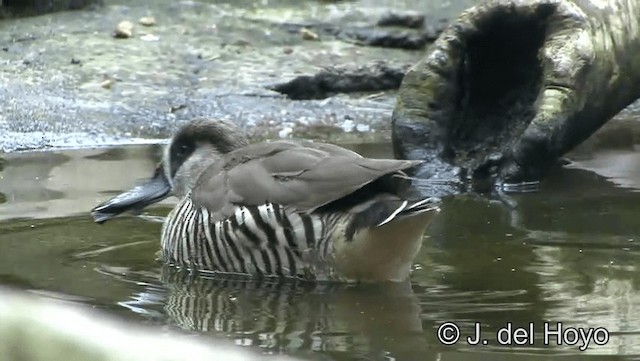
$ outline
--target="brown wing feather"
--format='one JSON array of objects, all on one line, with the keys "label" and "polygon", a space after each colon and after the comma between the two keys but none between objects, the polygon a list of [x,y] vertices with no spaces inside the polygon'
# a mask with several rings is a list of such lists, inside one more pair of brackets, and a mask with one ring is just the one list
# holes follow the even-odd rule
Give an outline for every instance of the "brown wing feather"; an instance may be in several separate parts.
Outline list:
[{"label": "brown wing feather", "polygon": [[356,153],[339,147],[321,143],[301,143],[283,141],[257,144],[240,149],[226,155],[221,162],[214,164],[202,174],[194,187],[192,196],[194,203],[207,207],[216,220],[230,216],[238,205],[259,205],[269,202],[279,204],[297,212],[309,212],[345,196],[386,174],[393,173],[417,165],[420,161],[411,161],[387,159],[372,159],[362,157]]}]

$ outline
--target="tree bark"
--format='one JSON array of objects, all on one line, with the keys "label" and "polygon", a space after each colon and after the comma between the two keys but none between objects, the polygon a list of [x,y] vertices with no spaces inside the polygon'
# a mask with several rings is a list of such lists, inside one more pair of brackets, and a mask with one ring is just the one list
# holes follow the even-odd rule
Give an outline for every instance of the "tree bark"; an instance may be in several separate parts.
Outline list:
[{"label": "tree bark", "polygon": [[511,183],[541,180],[559,158],[586,139],[616,114],[640,96],[640,3],[634,0],[496,0],[470,8],[451,24],[428,49],[425,57],[408,71],[402,82],[392,118],[392,139],[396,158],[427,159],[429,164],[420,173],[421,177],[432,178],[442,175],[468,178],[486,185],[488,179]]}]

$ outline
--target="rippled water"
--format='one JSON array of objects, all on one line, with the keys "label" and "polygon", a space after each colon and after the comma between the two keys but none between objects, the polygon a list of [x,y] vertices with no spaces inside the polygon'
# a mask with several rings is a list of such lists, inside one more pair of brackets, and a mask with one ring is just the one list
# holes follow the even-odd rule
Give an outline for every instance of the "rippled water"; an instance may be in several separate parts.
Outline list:
[{"label": "rippled water", "polygon": [[[640,255],[640,156],[633,136],[589,143],[573,155],[574,163],[556,171],[537,193],[497,196],[460,195],[447,200],[429,230],[409,283],[385,285],[304,284],[203,279],[165,269],[154,258],[159,248],[160,216],[166,214],[174,199],[170,200],[139,217],[125,216],[103,225],[94,224],[87,213],[93,206],[151,174],[160,153],[159,145],[2,155],[0,171],[0,284],[16,286],[37,294],[89,304],[108,313],[160,328],[173,328],[204,337],[230,339],[240,346],[257,348],[266,353],[283,353],[319,360],[538,360],[553,355],[567,355],[562,359],[579,360],[585,355],[640,355],[640,278],[637,266]],[[573,327],[607,328],[611,337],[605,346],[591,343],[584,353],[575,346],[543,345],[543,322]],[[497,346],[494,335],[509,322],[522,327],[534,322],[534,345],[513,347]],[[441,345],[436,336],[439,325],[451,321],[461,329],[462,339],[453,346]],[[367,155],[388,156],[389,145],[361,145],[353,148]],[[488,346],[470,346],[465,341],[479,322]]]}]

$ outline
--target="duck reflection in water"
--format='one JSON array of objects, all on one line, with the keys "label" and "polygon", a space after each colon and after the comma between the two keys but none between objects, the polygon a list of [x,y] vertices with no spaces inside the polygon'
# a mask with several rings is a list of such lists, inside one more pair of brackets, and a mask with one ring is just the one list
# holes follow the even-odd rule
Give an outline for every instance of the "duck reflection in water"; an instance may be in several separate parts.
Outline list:
[{"label": "duck reflection in water", "polygon": [[130,301],[119,303],[133,311],[186,331],[192,331],[212,336],[230,338],[238,345],[258,347],[269,352],[282,352],[299,354],[321,351],[338,354],[345,353],[377,358],[390,354],[398,355],[411,353],[414,357],[425,352],[426,348],[420,315],[420,306],[409,282],[374,284],[317,283],[271,280],[258,280],[246,278],[222,279],[200,274],[195,275],[164,265],[161,270],[162,287],[150,281],[145,290],[132,297]]}]

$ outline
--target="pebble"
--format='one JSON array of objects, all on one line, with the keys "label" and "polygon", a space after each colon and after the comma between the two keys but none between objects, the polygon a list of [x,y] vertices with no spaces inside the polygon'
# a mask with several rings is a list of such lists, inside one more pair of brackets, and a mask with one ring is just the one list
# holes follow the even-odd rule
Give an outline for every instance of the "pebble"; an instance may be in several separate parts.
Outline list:
[{"label": "pebble", "polygon": [[300,33],[303,39],[306,40],[318,40],[319,38],[318,34],[306,28],[302,28],[301,30],[300,28]]},{"label": "pebble", "polygon": [[150,16],[146,16],[139,19],[139,23],[144,26],[152,26],[156,24],[156,21],[154,17]]},{"label": "pebble", "polygon": [[133,36],[133,29],[134,25],[132,22],[128,21],[121,21],[117,26],[113,34],[114,38],[129,38]]},{"label": "pebble", "polygon": [[107,89],[111,89],[112,85],[116,82],[112,79],[107,79],[102,82],[101,82],[100,86],[103,88]]},{"label": "pebble", "polygon": [[358,123],[355,127],[355,129],[359,132],[363,133],[370,132],[371,130],[371,126],[368,124]]},{"label": "pebble", "polygon": [[145,41],[158,41],[160,38],[157,36],[153,34],[146,34],[139,38],[142,40]]},{"label": "pebble", "polygon": [[293,131],[294,130],[290,127],[284,127],[283,129],[278,132],[279,139],[280,138],[288,138],[289,136]]}]

